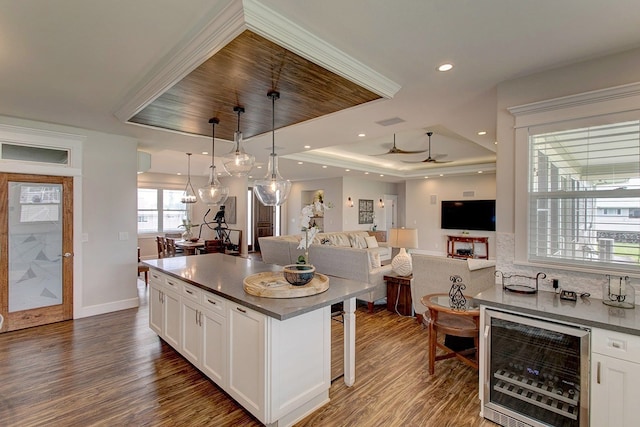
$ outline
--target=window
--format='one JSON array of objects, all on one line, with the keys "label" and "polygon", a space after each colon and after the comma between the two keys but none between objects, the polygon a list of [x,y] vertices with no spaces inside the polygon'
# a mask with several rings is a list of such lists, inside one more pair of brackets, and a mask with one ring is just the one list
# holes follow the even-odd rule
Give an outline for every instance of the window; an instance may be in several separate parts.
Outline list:
[{"label": "window", "polygon": [[640,270],[640,219],[637,214],[640,210],[640,120],[633,120],[573,128],[564,124],[565,129],[541,132],[534,127],[529,129],[528,144],[529,173],[528,186],[528,260],[593,267],[621,267],[625,269]]},{"label": "window", "polygon": [[182,224],[182,219],[186,217],[185,205],[180,200],[184,192],[183,190],[154,189],[146,188],[138,188],[138,233],[154,233],[172,231],[179,231],[178,225]]}]

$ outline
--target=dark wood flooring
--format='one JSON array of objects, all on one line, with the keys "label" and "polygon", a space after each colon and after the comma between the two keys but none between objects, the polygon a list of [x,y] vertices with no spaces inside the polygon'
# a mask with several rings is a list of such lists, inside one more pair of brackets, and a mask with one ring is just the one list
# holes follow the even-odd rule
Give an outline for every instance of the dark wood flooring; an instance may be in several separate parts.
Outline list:
[{"label": "dark wood flooring", "polygon": [[[142,307],[93,317],[0,334],[0,426],[260,426],[258,422],[148,328],[147,292],[142,281],[138,281]],[[348,389],[340,378],[335,380],[330,390],[331,402],[300,422],[296,426],[496,426],[478,416],[477,372],[456,360],[437,362],[435,375],[429,376],[427,369],[427,331],[410,318],[401,317],[378,305],[372,315],[362,305],[357,312],[357,351],[356,384]],[[332,375],[339,375],[342,361],[342,325],[334,320]]]}]

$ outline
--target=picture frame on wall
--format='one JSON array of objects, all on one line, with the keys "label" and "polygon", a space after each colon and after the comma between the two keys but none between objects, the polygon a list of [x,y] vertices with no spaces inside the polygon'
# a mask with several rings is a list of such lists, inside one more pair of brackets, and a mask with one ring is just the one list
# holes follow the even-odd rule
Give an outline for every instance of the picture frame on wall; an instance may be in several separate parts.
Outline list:
[{"label": "picture frame on wall", "polygon": [[373,224],[374,216],[374,205],[373,200],[365,199],[358,199],[358,224]]}]

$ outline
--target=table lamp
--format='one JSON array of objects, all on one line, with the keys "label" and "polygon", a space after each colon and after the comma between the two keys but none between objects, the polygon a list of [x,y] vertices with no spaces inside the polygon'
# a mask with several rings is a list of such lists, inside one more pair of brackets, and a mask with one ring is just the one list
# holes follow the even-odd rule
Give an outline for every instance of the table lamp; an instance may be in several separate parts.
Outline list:
[{"label": "table lamp", "polygon": [[392,267],[394,272],[400,276],[408,276],[412,274],[412,260],[410,254],[406,252],[406,249],[413,249],[418,248],[418,240],[417,229],[397,228],[391,228],[389,235],[389,244],[391,247],[400,248],[399,253],[392,259]]}]

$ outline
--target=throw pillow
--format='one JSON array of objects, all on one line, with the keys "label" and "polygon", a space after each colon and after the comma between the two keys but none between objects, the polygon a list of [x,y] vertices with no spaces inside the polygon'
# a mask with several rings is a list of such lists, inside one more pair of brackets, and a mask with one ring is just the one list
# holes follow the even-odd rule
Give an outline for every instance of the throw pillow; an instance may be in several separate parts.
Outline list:
[{"label": "throw pillow", "polygon": [[368,236],[364,238],[367,244],[367,247],[371,248],[375,248],[379,247],[378,243],[375,237],[376,236]]},{"label": "throw pillow", "polygon": [[381,262],[380,253],[376,251],[369,251],[369,256],[371,270],[372,269],[381,267]]},{"label": "throw pillow", "polygon": [[367,244],[365,239],[364,237],[359,235],[353,234],[354,235],[349,235],[349,239],[351,247],[360,249],[364,249],[367,248]]}]

